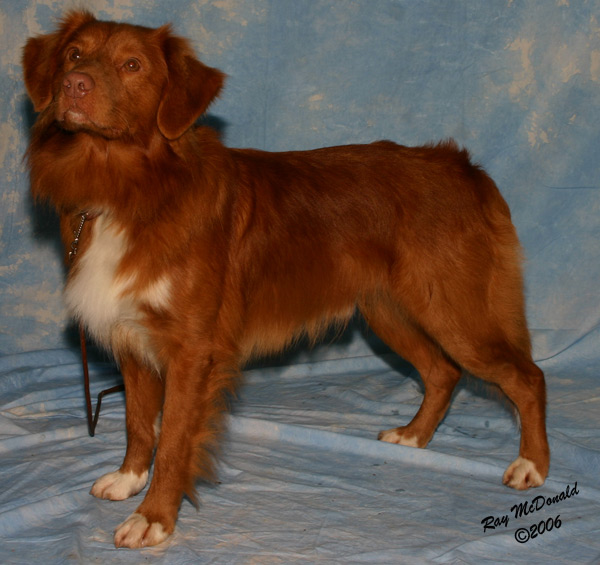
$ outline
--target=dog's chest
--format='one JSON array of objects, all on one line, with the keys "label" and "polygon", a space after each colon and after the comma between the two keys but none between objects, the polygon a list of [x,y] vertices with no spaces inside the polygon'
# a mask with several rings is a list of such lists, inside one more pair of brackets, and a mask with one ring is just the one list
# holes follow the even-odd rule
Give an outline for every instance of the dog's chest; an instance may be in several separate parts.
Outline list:
[{"label": "dog's chest", "polygon": [[74,271],[67,284],[65,291],[65,302],[70,315],[82,322],[96,341],[106,348],[118,354],[124,347],[155,364],[155,360],[149,341],[144,308],[164,309],[168,305],[170,297],[170,279],[164,277],[142,288],[137,282],[139,273],[134,272],[122,273],[120,269],[122,261],[127,251],[127,241],[125,233],[101,215],[92,224],[90,245],[77,260]]}]

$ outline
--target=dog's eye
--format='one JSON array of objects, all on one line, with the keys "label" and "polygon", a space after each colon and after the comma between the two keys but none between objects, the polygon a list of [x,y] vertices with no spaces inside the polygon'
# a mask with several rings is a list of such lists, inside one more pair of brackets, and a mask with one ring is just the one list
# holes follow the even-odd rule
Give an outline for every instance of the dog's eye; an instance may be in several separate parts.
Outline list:
[{"label": "dog's eye", "polygon": [[141,64],[139,60],[134,58],[130,58],[125,64],[124,67],[127,71],[132,72],[138,72],[141,68]]},{"label": "dog's eye", "polygon": [[80,60],[81,56],[79,49],[75,47],[72,47],[67,53],[67,59],[73,62]]}]

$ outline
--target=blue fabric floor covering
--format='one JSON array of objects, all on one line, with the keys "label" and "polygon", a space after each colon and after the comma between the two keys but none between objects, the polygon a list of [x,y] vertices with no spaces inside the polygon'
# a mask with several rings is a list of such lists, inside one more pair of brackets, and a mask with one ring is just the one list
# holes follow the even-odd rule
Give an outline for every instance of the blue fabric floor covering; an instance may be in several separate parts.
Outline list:
[{"label": "blue fabric floor covering", "polygon": [[[112,529],[139,505],[140,496],[121,502],[98,501],[88,493],[95,478],[120,466],[125,444],[123,393],[105,397],[95,438],[87,434],[80,362],[75,350],[55,350],[0,357],[0,473],[2,488],[0,492],[0,563],[137,563],[521,563],[593,563],[600,557],[598,469],[600,465],[597,402],[592,380],[583,368],[580,375],[550,370],[547,374],[549,393],[548,427],[552,456],[550,476],[543,487],[519,493],[501,485],[502,472],[518,452],[518,425],[506,400],[475,379],[462,379],[451,408],[426,451],[376,442],[377,431],[409,421],[421,401],[420,381],[411,367],[391,355],[362,354],[344,359],[298,358],[296,363],[249,370],[232,411],[221,460],[219,485],[198,485],[201,503],[198,509],[184,499],[175,535],[163,546],[137,551],[113,549]],[[93,394],[120,381],[117,371],[110,363],[91,364]],[[534,501],[536,510],[515,516]]]}]

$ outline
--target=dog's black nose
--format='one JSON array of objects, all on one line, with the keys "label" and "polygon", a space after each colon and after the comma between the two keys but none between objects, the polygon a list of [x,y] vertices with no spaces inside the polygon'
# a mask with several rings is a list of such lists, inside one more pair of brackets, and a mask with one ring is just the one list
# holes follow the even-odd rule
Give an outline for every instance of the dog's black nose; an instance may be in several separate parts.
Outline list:
[{"label": "dog's black nose", "polygon": [[67,74],[63,81],[63,92],[68,96],[74,98],[80,98],[84,96],[94,89],[95,85],[93,78],[88,74],[74,71]]}]

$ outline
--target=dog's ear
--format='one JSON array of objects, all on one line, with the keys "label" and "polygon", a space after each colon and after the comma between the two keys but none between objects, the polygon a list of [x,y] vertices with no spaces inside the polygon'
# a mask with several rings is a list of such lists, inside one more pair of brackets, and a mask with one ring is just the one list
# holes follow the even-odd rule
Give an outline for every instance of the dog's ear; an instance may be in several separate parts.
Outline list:
[{"label": "dog's ear", "polygon": [[[225,75],[217,69],[206,66],[197,59],[186,40],[167,34],[163,46],[168,75],[168,81],[163,92],[157,115],[158,128],[167,139],[173,140],[183,135],[206,110],[223,86]],[[160,28],[168,33],[169,28]]]},{"label": "dog's ear", "polygon": [[85,11],[73,11],[67,13],[56,32],[31,38],[27,42],[23,51],[23,65],[25,86],[37,112],[44,110],[50,103],[53,95],[52,88],[52,81],[58,66],[61,62],[58,57],[59,52],[74,32],[84,24],[95,21],[94,15]]}]

